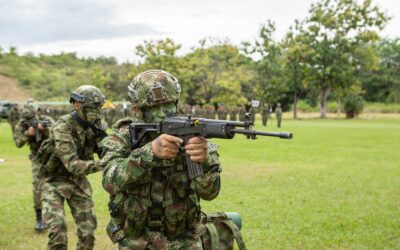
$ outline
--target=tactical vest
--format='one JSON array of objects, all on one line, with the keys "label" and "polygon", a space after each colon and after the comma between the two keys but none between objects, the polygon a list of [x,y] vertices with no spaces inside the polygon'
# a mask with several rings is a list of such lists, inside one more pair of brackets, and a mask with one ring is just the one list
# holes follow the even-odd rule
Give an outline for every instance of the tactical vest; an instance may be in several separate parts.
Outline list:
[{"label": "tactical vest", "polygon": [[[200,221],[201,213],[199,198],[195,190],[194,183],[191,183],[186,176],[184,164],[184,157],[181,153],[173,160],[159,160],[159,167],[155,167],[137,183],[131,185],[125,191],[112,196],[109,203],[109,210],[112,219],[107,227],[107,231],[111,239],[114,243],[126,237],[133,239],[137,239],[147,231],[155,231],[162,232],[168,239],[172,240],[192,235],[195,230],[196,226]],[[117,129],[124,124],[116,124]],[[145,144],[152,140],[144,142]]]},{"label": "tactical vest", "polygon": [[[41,165],[39,176],[42,177],[61,176],[68,177],[72,175],[66,168],[58,156],[55,150],[55,142],[54,135],[51,133],[50,137],[44,140],[39,150],[36,158]],[[71,132],[74,139],[78,139],[78,133],[72,124],[73,120],[70,114],[60,117],[59,120],[52,126],[55,127],[61,123],[65,123],[68,127]],[[81,160],[93,160],[93,149],[90,145],[84,146],[86,145],[81,146],[77,145],[78,149],[78,155]]]}]

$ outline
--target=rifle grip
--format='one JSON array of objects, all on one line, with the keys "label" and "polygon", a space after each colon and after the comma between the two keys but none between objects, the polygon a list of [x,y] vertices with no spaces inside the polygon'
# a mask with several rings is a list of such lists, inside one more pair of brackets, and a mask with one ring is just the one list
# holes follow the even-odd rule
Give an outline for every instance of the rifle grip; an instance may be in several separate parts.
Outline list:
[{"label": "rifle grip", "polygon": [[[197,177],[198,176],[203,175],[204,171],[201,163],[195,162],[190,159],[191,156],[190,155],[185,153],[185,162],[187,175],[189,178],[191,180]],[[187,145],[188,141],[192,138],[196,136],[194,135],[185,135],[183,139],[184,141],[184,145]]]}]

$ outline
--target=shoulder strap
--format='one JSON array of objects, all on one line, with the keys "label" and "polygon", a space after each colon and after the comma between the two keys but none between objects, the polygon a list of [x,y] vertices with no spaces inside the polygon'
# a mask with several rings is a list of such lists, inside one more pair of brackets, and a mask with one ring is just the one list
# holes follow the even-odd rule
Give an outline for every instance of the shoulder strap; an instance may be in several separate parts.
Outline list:
[{"label": "shoulder strap", "polygon": [[245,245],[239,229],[236,225],[232,220],[228,218],[220,221],[225,224],[225,225],[229,227],[232,232],[240,250],[246,250],[246,246]]},{"label": "shoulder strap", "polygon": [[219,236],[216,228],[213,222],[209,222],[205,224],[207,230],[209,235],[210,235],[210,239],[211,249],[213,250],[218,249],[219,243]]},{"label": "shoulder strap", "polygon": [[79,124],[84,128],[86,129],[90,127],[95,133],[95,135],[101,139],[107,137],[107,133],[103,130],[99,128],[94,124],[92,124],[86,121],[79,116],[76,111],[75,111],[71,113],[72,118]]}]

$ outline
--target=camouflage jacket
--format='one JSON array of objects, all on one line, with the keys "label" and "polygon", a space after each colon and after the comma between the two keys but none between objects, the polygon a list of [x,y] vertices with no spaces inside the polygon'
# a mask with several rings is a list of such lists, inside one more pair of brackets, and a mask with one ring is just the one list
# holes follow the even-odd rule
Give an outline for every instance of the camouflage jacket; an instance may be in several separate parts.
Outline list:
[{"label": "camouflage jacket", "polygon": [[140,242],[140,237],[151,228],[155,228],[166,235],[170,240],[179,237],[190,237],[198,228],[200,216],[200,199],[211,200],[218,195],[220,188],[220,165],[216,145],[209,143],[208,148],[208,157],[207,162],[203,164],[205,174],[191,181],[187,179],[182,154],[171,160],[161,160],[156,158],[152,151],[151,142],[146,142],[142,147],[132,150],[129,132],[129,124],[134,121],[130,118],[120,119],[116,124],[112,134],[101,142],[105,152],[101,163],[104,168],[103,175],[103,188],[112,195],[109,205],[110,213],[112,218],[107,229],[109,235],[114,242],[118,241],[121,235],[125,235]]},{"label": "camouflage jacket", "polygon": [[19,111],[13,108],[12,108],[9,113],[8,118],[9,123],[13,126],[20,120],[20,115]]},{"label": "camouflage jacket", "polygon": [[16,146],[19,148],[23,147],[27,142],[30,148],[31,154],[30,156],[31,158],[35,156],[41,144],[45,139],[49,137],[49,130],[46,132],[41,131],[36,127],[36,132],[38,136],[28,136],[27,132],[29,127],[33,125],[33,127],[37,126],[37,121],[46,121],[50,123],[50,127],[52,123],[54,125],[54,121],[51,117],[45,116],[36,116],[30,120],[24,119],[20,119],[16,125],[13,136],[14,141]]},{"label": "camouflage jacket", "polygon": [[[53,125],[51,129],[49,141],[54,143],[54,152],[56,159],[51,162],[50,166],[45,166],[45,170],[42,176],[45,181],[69,181],[74,183],[88,195],[92,195],[92,189],[85,175],[101,171],[99,161],[95,160],[93,156],[95,152],[100,156],[101,153],[98,144],[100,140],[96,135],[92,128],[81,125],[69,114],[63,116]],[[44,147],[47,143],[46,141],[42,147]]]}]

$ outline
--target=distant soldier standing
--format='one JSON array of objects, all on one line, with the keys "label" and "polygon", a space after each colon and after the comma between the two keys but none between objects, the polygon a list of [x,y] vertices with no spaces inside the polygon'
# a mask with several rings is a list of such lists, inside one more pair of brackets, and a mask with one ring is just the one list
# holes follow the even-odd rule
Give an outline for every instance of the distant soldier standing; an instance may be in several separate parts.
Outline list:
[{"label": "distant soldier standing", "polygon": [[262,120],[262,122],[263,126],[267,126],[268,119],[270,114],[270,109],[268,103],[265,103],[263,108],[261,112]]},{"label": "distant soldier standing", "polygon": [[281,127],[282,115],[282,110],[281,105],[282,104],[278,103],[276,108],[275,111],[276,116],[277,120],[277,125],[279,129]]},{"label": "distant soldier standing", "polygon": [[238,110],[236,106],[233,106],[229,112],[230,120],[233,121],[237,121],[237,118]]},{"label": "distant soldier standing", "polygon": [[40,231],[46,229],[46,225],[44,223],[42,219],[41,192],[41,184],[38,176],[41,165],[36,159],[37,153],[42,143],[49,135],[49,127],[54,122],[51,117],[37,115],[33,106],[25,105],[22,113],[22,117],[20,121],[16,124],[15,129],[13,134],[13,138],[16,145],[19,148],[23,147],[25,144],[29,144],[30,149],[30,153],[29,158],[32,164],[32,173],[33,195],[34,206],[36,217],[36,221],[35,230]]},{"label": "distant soldier standing", "polygon": [[256,107],[254,107],[250,105],[249,112],[251,115],[251,120],[253,124],[255,124],[255,120],[257,111],[256,112]]},{"label": "distant soldier standing", "polygon": [[245,119],[246,109],[244,104],[241,104],[241,105],[238,112],[239,116],[239,121],[245,121]]},{"label": "distant soldier standing", "polygon": [[93,249],[95,240],[94,234],[97,224],[92,197],[92,189],[86,175],[101,171],[99,161],[95,160],[92,154],[96,153],[100,156],[100,150],[97,143],[106,136],[100,121],[100,111],[105,99],[98,88],[88,85],[83,85],[72,92],[70,100],[74,109],[73,113],[62,116],[52,128],[50,138],[43,143],[38,156],[41,161],[45,163],[41,170],[41,176],[43,183],[42,205],[44,209],[43,216],[48,226],[48,249],[67,249],[67,227],[64,209],[64,202],[66,199],[77,227],[78,242],[77,249]]},{"label": "distant soldier standing", "polygon": [[13,104],[8,116],[8,121],[12,129],[13,134],[14,133],[15,127],[15,126],[18,122],[20,119],[20,113],[18,109],[18,105],[17,104]]},{"label": "distant soldier standing", "polygon": [[227,119],[228,111],[225,109],[224,105],[220,105],[217,111],[217,115],[219,120],[225,120]]}]

